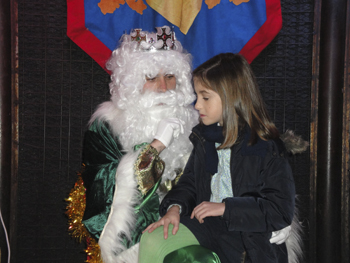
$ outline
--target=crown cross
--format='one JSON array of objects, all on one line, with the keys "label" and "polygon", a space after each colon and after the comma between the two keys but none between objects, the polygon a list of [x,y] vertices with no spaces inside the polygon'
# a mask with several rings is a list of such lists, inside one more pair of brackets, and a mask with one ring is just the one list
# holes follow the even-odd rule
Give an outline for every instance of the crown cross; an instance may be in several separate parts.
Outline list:
[{"label": "crown cross", "polygon": [[163,42],[163,49],[167,49],[169,48],[166,42],[168,40],[166,39],[171,39],[173,43],[173,35],[172,33],[168,34],[166,34],[165,30],[167,29],[163,27],[162,29],[161,27],[162,33],[163,34],[158,35],[157,33],[157,41],[160,40],[164,41]]},{"label": "crown cross", "polygon": [[135,36],[131,36],[131,40],[134,41],[138,42],[140,44],[141,41],[146,41],[146,36],[144,35],[145,36],[141,36],[141,34],[140,34],[142,30],[143,29],[135,29],[136,34]]}]

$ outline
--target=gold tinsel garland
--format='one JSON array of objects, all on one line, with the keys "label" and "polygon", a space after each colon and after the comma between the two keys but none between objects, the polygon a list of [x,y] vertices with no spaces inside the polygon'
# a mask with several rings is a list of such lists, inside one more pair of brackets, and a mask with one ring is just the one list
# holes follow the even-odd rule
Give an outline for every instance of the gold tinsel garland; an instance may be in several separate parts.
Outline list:
[{"label": "gold tinsel garland", "polygon": [[[69,226],[68,229],[69,233],[76,241],[80,243],[85,240],[88,248],[84,251],[87,253],[87,258],[86,262],[91,263],[103,263],[101,257],[100,248],[98,244],[95,239],[91,237],[89,233],[82,222],[83,217],[86,205],[86,191],[82,177],[81,173],[78,173],[78,178],[74,186],[70,192],[69,197],[64,200],[68,203],[66,209],[67,209],[66,214],[68,217],[68,222]],[[83,163],[83,168],[85,166]]]}]

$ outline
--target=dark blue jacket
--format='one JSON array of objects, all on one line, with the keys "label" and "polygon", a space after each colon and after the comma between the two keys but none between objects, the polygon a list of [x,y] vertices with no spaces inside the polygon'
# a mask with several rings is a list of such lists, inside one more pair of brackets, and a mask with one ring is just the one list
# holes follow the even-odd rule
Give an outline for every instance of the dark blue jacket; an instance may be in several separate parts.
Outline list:
[{"label": "dark blue jacket", "polygon": [[[238,143],[231,148],[231,158],[230,162],[233,196],[225,199],[225,211],[222,218],[226,223],[228,231],[241,231],[242,241],[249,251],[250,245],[258,243],[254,239],[261,235],[253,233],[269,233],[283,228],[291,224],[294,212],[295,200],[295,187],[291,169],[287,159],[287,154],[283,143],[280,139],[267,141],[259,139],[254,145],[248,146],[251,132],[247,130]],[[190,139],[194,147],[183,174],[178,183],[164,198],[160,207],[161,217],[165,214],[169,205],[176,203],[182,205],[182,215],[190,215],[195,206],[204,201],[210,201],[211,191],[210,185],[212,175],[205,171],[205,158],[204,139],[201,135],[201,127],[199,123],[193,130]],[[263,235],[267,238],[271,235]]]}]

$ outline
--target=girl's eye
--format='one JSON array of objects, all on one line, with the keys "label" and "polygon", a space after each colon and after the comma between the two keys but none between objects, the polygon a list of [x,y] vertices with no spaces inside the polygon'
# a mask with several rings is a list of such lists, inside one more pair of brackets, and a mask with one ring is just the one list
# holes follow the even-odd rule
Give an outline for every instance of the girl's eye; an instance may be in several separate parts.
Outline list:
[{"label": "girl's eye", "polygon": [[205,98],[205,97],[202,99],[206,101],[209,100],[209,98]]}]

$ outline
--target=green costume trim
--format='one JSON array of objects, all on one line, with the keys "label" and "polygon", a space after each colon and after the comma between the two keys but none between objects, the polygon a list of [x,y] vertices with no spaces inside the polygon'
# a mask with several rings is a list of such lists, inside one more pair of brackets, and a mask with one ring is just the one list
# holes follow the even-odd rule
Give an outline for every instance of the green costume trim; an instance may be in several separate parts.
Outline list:
[{"label": "green costume trim", "polygon": [[145,146],[149,144],[145,142],[134,146],[134,151],[136,151]]}]

